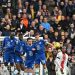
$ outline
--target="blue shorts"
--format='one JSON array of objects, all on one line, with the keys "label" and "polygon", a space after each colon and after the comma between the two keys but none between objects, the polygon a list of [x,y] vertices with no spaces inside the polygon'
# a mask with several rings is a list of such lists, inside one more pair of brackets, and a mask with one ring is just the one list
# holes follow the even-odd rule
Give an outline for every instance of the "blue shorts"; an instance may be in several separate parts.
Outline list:
[{"label": "blue shorts", "polygon": [[3,57],[4,63],[9,63],[14,64],[14,56],[15,58],[14,52],[4,52]]},{"label": "blue shorts", "polygon": [[22,57],[21,57],[17,55],[15,55],[15,63],[23,64],[23,60]]},{"label": "blue shorts", "polygon": [[42,64],[46,64],[46,57],[44,53],[42,54],[36,54],[35,63],[36,64],[40,64],[41,61]]},{"label": "blue shorts", "polygon": [[26,60],[25,61],[25,68],[32,69],[34,68],[34,60],[28,59]]}]

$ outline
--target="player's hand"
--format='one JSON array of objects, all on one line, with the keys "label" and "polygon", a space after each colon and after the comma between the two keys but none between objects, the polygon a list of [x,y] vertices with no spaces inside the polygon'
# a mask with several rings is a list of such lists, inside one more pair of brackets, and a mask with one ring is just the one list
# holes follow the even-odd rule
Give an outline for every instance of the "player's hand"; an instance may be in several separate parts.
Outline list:
[{"label": "player's hand", "polygon": [[64,74],[62,67],[61,69],[60,69],[62,74]]},{"label": "player's hand", "polygon": [[32,51],[35,51],[37,49],[33,48],[32,47]]}]

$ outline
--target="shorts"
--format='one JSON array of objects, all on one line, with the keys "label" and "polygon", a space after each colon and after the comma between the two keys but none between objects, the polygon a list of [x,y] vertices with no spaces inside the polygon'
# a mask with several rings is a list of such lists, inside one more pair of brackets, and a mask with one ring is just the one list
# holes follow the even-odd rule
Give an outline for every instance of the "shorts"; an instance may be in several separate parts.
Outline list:
[{"label": "shorts", "polygon": [[15,63],[23,64],[23,61],[22,57],[18,56],[20,55],[15,55]]},{"label": "shorts", "polygon": [[42,64],[46,64],[46,57],[44,53],[42,54],[36,54],[35,63],[35,64],[39,64],[39,66],[41,61]]},{"label": "shorts", "polygon": [[32,69],[34,68],[34,60],[28,59],[26,60],[25,61],[25,68]]},{"label": "shorts", "polygon": [[14,56],[15,58],[14,52],[4,52],[3,57],[4,63],[9,63],[14,64]]}]

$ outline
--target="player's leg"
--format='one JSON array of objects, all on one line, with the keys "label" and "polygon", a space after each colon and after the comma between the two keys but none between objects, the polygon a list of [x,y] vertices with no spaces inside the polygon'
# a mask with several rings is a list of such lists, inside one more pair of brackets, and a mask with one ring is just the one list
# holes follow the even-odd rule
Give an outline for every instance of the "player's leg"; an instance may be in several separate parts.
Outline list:
[{"label": "player's leg", "polygon": [[39,75],[40,69],[40,58],[37,54],[35,60],[35,75]]},{"label": "player's leg", "polygon": [[41,57],[41,62],[43,65],[45,75],[48,75],[48,71],[46,65],[46,58],[45,54],[42,54]]},{"label": "player's leg", "polygon": [[34,64],[34,60],[30,60],[30,61],[27,67],[28,69],[28,75],[33,75],[34,70],[33,72]]},{"label": "player's leg", "polygon": [[3,55],[4,65],[3,70],[6,71],[7,71],[7,69],[9,61],[9,53],[5,52]]},{"label": "player's leg", "polygon": [[3,71],[4,75],[8,75],[7,74],[9,75],[8,68],[9,58],[10,56],[8,52],[4,52],[3,56],[4,66],[3,67]]},{"label": "player's leg", "polygon": [[23,62],[20,64],[21,70],[20,71],[20,75],[24,75],[24,70],[25,68]]},{"label": "player's leg", "polygon": [[24,75],[28,75],[28,67],[27,69],[29,61],[30,60],[25,60],[25,64]]},{"label": "player's leg", "polygon": [[15,64],[16,68],[14,72],[15,75],[20,73],[21,66],[20,65],[21,60],[20,56],[16,55],[15,56]]},{"label": "player's leg", "polygon": [[10,53],[10,63],[11,71],[11,75],[15,74],[14,73],[14,68],[15,58],[14,60],[15,56],[14,53]]},{"label": "player's leg", "polygon": [[30,68],[28,70],[28,75],[33,75],[33,70],[34,69]]}]

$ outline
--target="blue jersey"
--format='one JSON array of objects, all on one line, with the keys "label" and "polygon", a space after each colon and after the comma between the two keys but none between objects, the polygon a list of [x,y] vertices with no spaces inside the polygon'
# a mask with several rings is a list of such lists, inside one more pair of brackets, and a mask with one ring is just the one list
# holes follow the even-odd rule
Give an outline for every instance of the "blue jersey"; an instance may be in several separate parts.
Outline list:
[{"label": "blue jersey", "polygon": [[18,40],[18,41],[15,48],[15,53],[21,55],[23,55],[25,52],[26,45],[25,41],[21,40]]},{"label": "blue jersey", "polygon": [[37,54],[41,54],[45,53],[45,41],[44,40],[41,40],[37,41],[34,43],[36,48],[36,52]]},{"label": "blue jersey", "polygon": [[26,45],[26,51],[25,49],[26,53],[26,60],[33,60],[35,56],[33,55],[35,55],[35,51],[32,50],[35,49],[34,45],[29,46],[31,45]]},{"label": "blue jersey", "polygon": [[5,39],[4,37],[3,44],[4,49],[5,47],[5,52],[14,52],[14,48],[16,44],[16,38],[11,39],[10,37],[6,37]]}]

